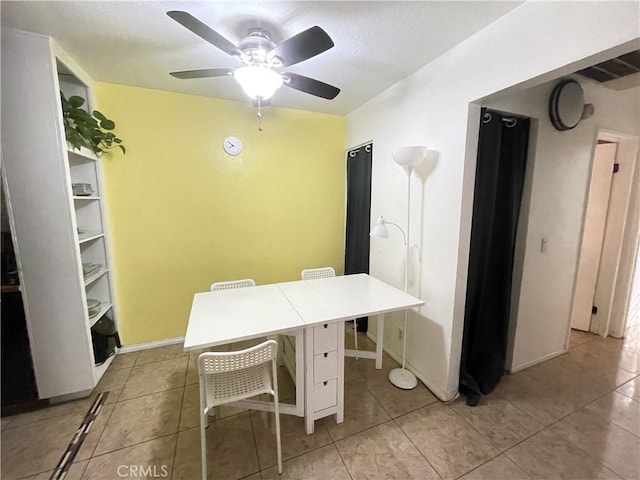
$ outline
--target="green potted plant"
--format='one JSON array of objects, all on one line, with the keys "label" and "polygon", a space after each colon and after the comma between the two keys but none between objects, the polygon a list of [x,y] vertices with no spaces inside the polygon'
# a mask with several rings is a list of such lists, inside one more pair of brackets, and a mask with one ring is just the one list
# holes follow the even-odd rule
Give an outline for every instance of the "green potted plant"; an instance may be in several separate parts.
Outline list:
[{"label": "green potted plant", "polygon": [[65,131],[66,139],[70,146],[75,149],[79,149],[85,147],[90,148],[99,158],[104,152],[117,147],[126,155],[126,149],[121,139],[112,132],[115,127],[115,123],[96,110],[91,113],[81,107],[86,103],[84,98],[77,96],[72,96],[67,99],[64,94],[60,91],[61,96],[63,120]]}]

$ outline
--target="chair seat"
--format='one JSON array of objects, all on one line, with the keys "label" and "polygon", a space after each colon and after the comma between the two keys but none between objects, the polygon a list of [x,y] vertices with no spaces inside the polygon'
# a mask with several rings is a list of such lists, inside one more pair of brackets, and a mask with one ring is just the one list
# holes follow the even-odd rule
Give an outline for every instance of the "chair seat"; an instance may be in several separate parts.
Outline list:
[{"label": "chair seat", "polygon": [[265,393],[274,394],[271,378],[269,364],[262,364],[238,371],[233,371],[210,374],[206,376],[206,409],[208,410],[216,406],[245,399]]}]

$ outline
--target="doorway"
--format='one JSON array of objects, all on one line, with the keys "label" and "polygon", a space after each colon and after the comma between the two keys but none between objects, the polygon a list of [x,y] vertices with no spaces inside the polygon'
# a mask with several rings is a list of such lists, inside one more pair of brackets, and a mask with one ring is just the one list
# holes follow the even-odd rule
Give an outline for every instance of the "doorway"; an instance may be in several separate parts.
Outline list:
[{"label": "doorway", "polygon": [[574,290],[570,327],[577,330],[588,331],[603,336],[623,337],[631,291],[635,253],[638,247],[639,216],[637,201],[638,192],[633,188],[637,181],[636,160],[638,149],[638,138],[613,132],[602,131],[598,134],[593,156],[591,176],[584,219],[582,237]]},{"label": "doorway", "polygon": [[29,409],[38,403],[38,394],[36,385],[25,314],[20,285],[17,257],[14,247],[9,210],[9,204],[5,196],[4,174],[2,176],[0,187],[1,206],[0,213],[1,287],[1,297],[0,302],[2,311],[1,338],[2,342],[1,349],[0,373],[1,381],[1,416],[11,415]]}]

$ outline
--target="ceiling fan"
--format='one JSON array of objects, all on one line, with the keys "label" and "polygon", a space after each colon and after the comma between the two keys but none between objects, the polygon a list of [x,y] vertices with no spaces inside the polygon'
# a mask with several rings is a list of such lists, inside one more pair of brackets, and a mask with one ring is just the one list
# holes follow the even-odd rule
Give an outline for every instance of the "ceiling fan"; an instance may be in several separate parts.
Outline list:
[{"label": "ceiling fan", "polygon": [[247,36],[241,40],[237,46],[187,12],[181,11],[168,11],[167,15],[192,32],[219,49],[245,64],[238,68],[220,68],[170,72],[172,76],[181,79],[190,79],[229,76],[233,76],[242,87],[246,94],[252,98],[255,104],[264,106],[269,104],[271,96],[283,85],[312,95],[331,100],[341,92],[339,88],[309,77],[290,72],[279,72],[281,68],[290,66],[311,58],[333,47],[334,43],[326,32],[318,26],[311,27],[278,44],[272,42],[269,32],[261,28],[251,28]]}]

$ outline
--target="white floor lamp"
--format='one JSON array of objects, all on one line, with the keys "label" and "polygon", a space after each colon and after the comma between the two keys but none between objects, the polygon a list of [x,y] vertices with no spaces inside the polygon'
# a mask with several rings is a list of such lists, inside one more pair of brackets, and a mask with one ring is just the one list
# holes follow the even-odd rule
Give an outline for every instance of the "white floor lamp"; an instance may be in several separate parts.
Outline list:
[{"label": "white floor lamp", "polygon": [[[404,168],[407,175],[407,235],[397,223],[388,222],[381,216],[370,232],[370,236],[375,237],[388,237],[387,224],[392,225],[398,228],[402,234],[405,248],[405,258],[404,291],[407,292],[408,286],[408,275],[410,220],[410,191],[411,183],[410,178],[414,169],[419,163],[425,159],[427,152],[427,147],[421,146],[408,146],[401,148],[392,154],[394,161]],[[414,374],[406,369],[406,345],[408,333],[407,328],[408,311],[404,310],[403,346],[402,367],[394,369],[389,373],[389,379],[391,383],[400,388],[405,389],[411,389],[415,388],[417,384],[417,380]]]}]

